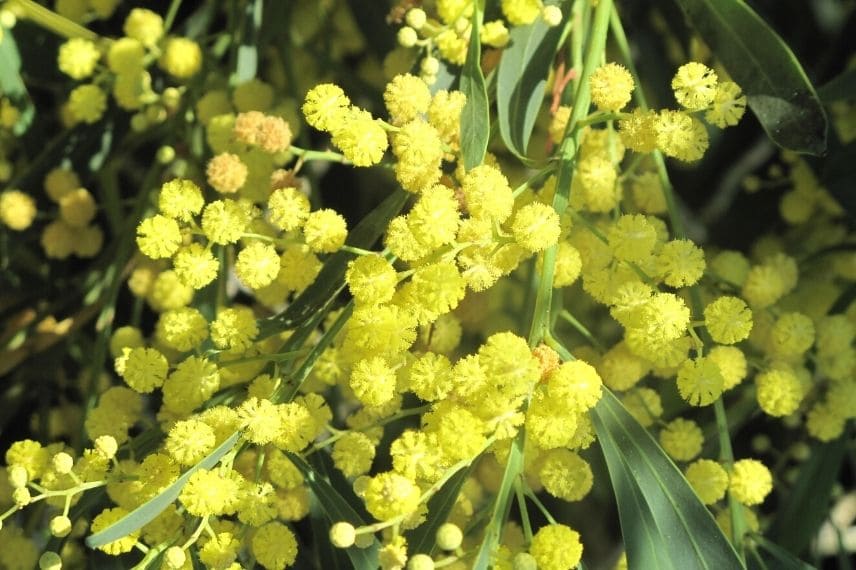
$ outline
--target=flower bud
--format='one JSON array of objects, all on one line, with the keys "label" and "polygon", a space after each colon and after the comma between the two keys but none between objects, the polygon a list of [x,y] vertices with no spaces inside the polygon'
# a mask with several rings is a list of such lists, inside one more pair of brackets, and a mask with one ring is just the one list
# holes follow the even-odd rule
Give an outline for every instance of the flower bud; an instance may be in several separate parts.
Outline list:
[{"label": "flower bud", "polygon": [[56,552],[46,551],[41,556],[38,562],[40,570],[60,570],[62,567],[62,561],[60,557]]},{"label": "flower bud", "polygon": [[405,20],[408,26],[412,27],[413,29],[418,30],[422,28],[425,24],[427,20],[427,16],[424,10],[417,8],[413,8],[407,12]]},{"label": "flower bud", "polygon": [[436,533],[436,540],[437,546],[443,550],[451,551],[460,547],[463,539],[463,533],[459,526],[451,523],[445,523],[439,527]]},{"label": "flower bud", "polygon": [[52,464],[55,471],[60,474],[68,474],[72,470],[74,463],[72,456],[64,452],[59,452],[52,457]]},{"label": "flower bud", "polygon": [[418,36],[416,30],[408,26],[405,26],[400,29],[397,35],[398,42],[401,46],[406,48],[413,47],[418,40]]},{"label": "flower bud", "polygon": [[16,489],[25,487],[29,479],[27,469],[21,465],[14,464],[8,468],[8,479],[11,486]]},{"label": "flower bud", "polygon": [[563,17],[560,7],[553,5],[547,5],[542,10],[541,17],[547,26],[552,27],[558,26],[562,21]]},{"label": "flower bud", "polygon": [[72,523],[68,516],[59,515],[52,518],[49,524],[49,529],[52,536],[61,538],[66,536],[72,531]]},{"label": "flower bud", "polygon": [[116,454],[118,447],[117,442],[113,436],[105,435],[95,439],[95,449],[106,458],[109,459],[113,458]]},{"label": "flower bud", "polygon": [[348,548],[354,544],[356,536],[355,529],[353,525],[347,522],[336,522],[330,529],[329,535],[331,543],[338,548]]},{"label": "flower bud", "polygon": [[12,496],[12,498],[17,508],[22,508],[26,506],[30,503],[31,497],[29,489],[25,487],[21,487],[14,490]]},{"label": "flower bud", "polygon": [[167,568],[177,569],[183,567],[186,561],[186,554],[184,550],[177,546],[172,546],[166,550],[164,558]]}]

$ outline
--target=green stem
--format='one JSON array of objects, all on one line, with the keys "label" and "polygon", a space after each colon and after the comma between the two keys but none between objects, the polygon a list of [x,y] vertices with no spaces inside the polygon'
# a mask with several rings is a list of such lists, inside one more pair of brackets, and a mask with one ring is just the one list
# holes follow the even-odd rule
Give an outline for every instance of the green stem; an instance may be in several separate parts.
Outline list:
[{"label": "green stem", "polygon": [[531,523],[526,503],[526,499],[523,490],[521,479],[517,479],[515,482],[515,491],[520,512],[524,533],[525,543],[530,545],[533,536]]},{"label": "green stem", "polygon": [[606,352],[606,348],[594,336],[590,331],[567,310],[560,311],[560,317],[566,321],[578,332],[596,348],[601,352]]},{"label": "green stem", "polygon": [[178,11],[181,5],[182,0],[172,0],[168,9],[166,16],[164,20],[164,34],[168,33],[171,28],[173,24]]},{"label": "green stem", "polygon": [[97,41],[101,38],[90,30],[49,9],[42,6],[31,0],[15,0],[8,3],[15,11],[18,16],[32,21],[38,25],[56,34],[69,39],[80,38]]},{"label": "green stem", "polygon": [[543,514],[550,524],[557,524],[556,520],[549,511],[543,504],[534,492],[527,486],[525,492],[526,496],[530,498]]},{"label": "green stem", "polygon": [[348,161],[346,157],[342,154],[334,151],[320,151],[305,149],[293,145],[288,149],[304,161],[315,160],[324,160],[334,162],[347,163]]}]

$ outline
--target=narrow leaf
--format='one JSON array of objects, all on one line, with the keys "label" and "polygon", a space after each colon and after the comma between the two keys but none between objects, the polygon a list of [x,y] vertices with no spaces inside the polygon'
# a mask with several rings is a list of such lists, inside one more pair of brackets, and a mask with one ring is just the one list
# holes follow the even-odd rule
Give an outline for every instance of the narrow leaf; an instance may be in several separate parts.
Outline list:
[{"label": "narrow leaf", "polygon": [[698,32],[746,95],[750,107],[771,139],[781,147],[798,152],[819,155],[826,149],[827,120],[822,105],[798,60],[782,38],[742,0],[676,0]]},{"label": "narrow leaf", "polygon": [[430,498],[427,504],[428,511],[426,521],[407,535],[410,554],[423,553],[430,554],[434,548],[437,529],[445,523],[455,503],[463,485],[470,475],[472,464],[470,466],[459,471],[452,476],[435,495]]},{"label": "narrow leaf", "polygon": [[481,56],[480,33],[482,13],[480,2],[476,1],[472,16],[472,25],[466,62],[463,68],[460,83],[460,88],[467,98],[461,117],[461,145],[465,169],[470,169],[482,163],[487,149],[490,125],[489,108],[485,79],[481,67]]},{"label": "narrow leaf", "polygon": [[96,548],[117,540],[137,530],[155,518],[177,498],[190,476],[200,469],[212,469],[226,453],[232,449],[240,435],[240,431],[236,431],[207,456],[183,474],[171,485],[154,497],[105,529],[86,538],[85,543],[91,548]]},{"label": "narrow leaf", "polygon": [[[367,525],[365,521],[338,492],[301,457],[292,453],[286,453],[290,459],[303,475],[307,484],[317,499],[331,525],[336,522],[344,521],[349,522],[356,527]],[[376,539],[370,547],[363,549],[353,546],[345,550],[354,568],[358,570],[375,570],[378,566],[378,554],[379,544]]]},{"label": "narrow leaf", "polygon": [[831,142],[828,155],[820,160],[814,161],[815,168],[819,173],[821,183],[848,213],[856,216],[856,193],[853,186],[853,181],[856,176],[856,142],[851,142],[845,145],[840,145],[837,141]]},{"label": "narrow leaf", "polygon": [[[508,149],[518,157],[525,158],[528,144],[539,111],[542,105],[549,71],[562,36],[562,26],[550,28],[539,18],[533,24],[526,26],[516,26],[511,30],[509,46],[504,50],[497,70],[497,109],[500,134]],[[561,3],[564,19],[569,18],[568,1]]]},{"label": "narrow leaf", "polygon": [[258,50],[259,40],[262,24],[262,17],[264,10],[264,0],[252,0],[243,7],[245,23],[240,45],[237,48],[237,52],[234,79],[240,84],[256,77],[259,61]]},{"label": "narrow leaf", "polygon": [[743,565],[731,545],[722,533],[709,511],[700,501],[681,473],[646,430],[632,417],[610,391],[605,390],[602,399],[591,414],[616,495],[621,525],[630,567],[681,570],[687,568],[722,570],[741,569]]},{"label": "narrow leaf", "polygon": [[751,538],[757,543],[762,559],[766,561],[766,565],[777,570],[812,570],[814,567],[795,557],[792,553],[780,546],[760,536],[756,535]]},{"label": "narrow leaf", "polygon": [[851,68],[846,70],[822,86],[818,88],[817,92],[823,102],[828,104],[839,100],[856,99],[856,68]]}]

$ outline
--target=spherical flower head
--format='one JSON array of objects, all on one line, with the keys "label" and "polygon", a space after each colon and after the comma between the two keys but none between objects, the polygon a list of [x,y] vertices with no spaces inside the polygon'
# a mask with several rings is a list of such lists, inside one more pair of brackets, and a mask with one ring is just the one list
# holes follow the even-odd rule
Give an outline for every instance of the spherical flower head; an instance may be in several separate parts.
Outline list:
[{"label": "spherical flower head", "polygon": [[216,244],[223,245],[237,242],[242,237],[243,233],[250,221],[247,209],[239,202],[232,200],[218,200],[208,204],[203,211],[201,227],[206,238]]},{"label": "spherical flower head", "polygon": [[168,38],[165,44],[162,54],[158,62],[159,66],[165,71],[177,79],[184,80],[191,78],[202,68],[202,51],[198,43],[188,38],[180,37]]},{"label": "spherical flower head", "polygon": [[739,287],[743,285],[748,275],[750,268],[750,263],[742,253],[731,250],[724,250],[717,254],[710,262],[710,269],[718,276]]},{"label": "spherical flower head", "polygon": [[28,228],[32,223],[36,216],[37,211],[35,200],[27,194],[19,190],[8,190],[0,193],[0,222],[15,231],[22,231]]},{"label": "spherical flower head", "polygon": [[74,252],[74,240],[76,237],[76,233],[73,228],[61,220],[55,220],[44,228],[40,241],[46,257],[56,259],[65,259]]},{"label": "spherical flower head", "polygon": [[502,0],[501,5],[502,11],[506,18],[512,25],[519,26],[524,26],[532,23],[540,16],[542,5],[541,0]]},{"label": "spherical flower head", "polygon": [[159,214],[142,220],[137,228],[136,243],[143,254],[152,259],[158,259],[170,257],[177,251],[182,242],[182,238],[178,223],[173,219]]},{"label": "spherical flower head", "polygon": [[[120,507],[105,509],[94,518],[91,525],[90,530],[93,534],[99,532],[115,523],[127,515],[130,512]],[[140,530],[136,530],[125,536],[109,543],[98,547],[98,549],[110,555],[115,556],[125,553],[130,552],[134,547],[140,534]]]},{"label": "spherical flower head", "polygon": [[182,489],[178,500],[191,515],[199,517],[210,516],[218,516],[229,512],[239,496],[239,487],[236,480],[222,475],[216,471],[205,469],[198,469],[190,477]]},{"label": "spherical flower head", "polygon": [[139,40],[129,37],[123,37],[116,40],[111,43],[107,53],[107,64],[109,69],[116,74],[129,74],[138,73],[144,69],[145,48]]},{"label": "spherical flower head", "polygon": [[609,159],[598,154],[594,154],[581,159],[578,164],[577,176],[573,179],[581,185],[581,196],[587,209],[593,212],[607,212],[616,207],[620,198],[620,189],[617,184],[618,174],[614,165]]},{"label": "spherical flower head", "polygon": [[304,237],[308,246],[316,253],[331,253],[337,251],[344,245],[348,234],[347,225],[345,219],[333,209],[325,208],[310,213],[303,227]]},{"label": "spherical flower head", "polygon": [[472,7],[470,3],[465,0],[437,0],[436,5],[437,13],[445,24],[452,25],[461,17],[468,18],[472,13]]},{"label": "spherical flower head", "polygon": [[776,321],[770,333],[770,350],[773,355],[789,359],[798,358],[814,344],[815,336],[815,329],[813,321],[807,315],[797,312],[789,312],[781,315]]},{"label": "spherical flower head", "polygon": [[275,189],[270,196],[268,202],[269,220],[277,227],[285,231],[292,231],[301,227],[310,213],[310,203],[308,197],[295,188],[291,187]]},{"label": "spherical flower head", "polygon": [[422,119],[417,118],[402,126],[392,137],[392,150],[398,160],[395,165],[396,178],[405,190],[418,193],[438,182],[442,173],[440,169],[444,153],[440,133],[435,127]]},{"label": "spherical flower head", "polygon": [[176,422],[170,430],[165,443],[165,448],[168,454],[179,464],[185,466],[191,466],[199,462],[214,448],[216,440],[213,429],[204,422],[194,419]]},{"label": "spherical flower head", "polygon": [[208,568],[230,568],[236,559],[242,543],[230,532],[220,532],[209,538],[199,550],[199,559]]},{"label": "spherical flower head", "polygon": [[79,188],[64,195],[59,201],[61,219],[70,226],[77,228],[82,228],[88,225],[93,219],[96,213],[97,206],[94,198],[90,192],[83,188]]},{"label": "spherical flower head", "polygon": [[450,361],[443,355],[428,352],[417,358],[410,366],[408,380],[408,388],[421,399],[428,401],[437,401],[446,397],[452,389],[454,380]]},{"label": "spherical flower head", "polygon": [[736,499],[741,503],[747,506],[751,506],[761,504],[766,496],[771,492],[773,485],[772,476],[768,468],[758,460],[750,459],[743,459],[735,462],[730,475],[729,489]]},{"label": "spherical flower head", "polygon": [[515,241],[523,247],[533,252],[543,251],[557,243],[561,230],[559,217],[555,210],[552,206],[538,202],[534,202],[524,206],[515,214],[512,224],[512,231]]},{"label": "spherical flower head", "polygon": [[701,452],[704,441],[703,432],[695,421],[678,418],[668,423],[660,432],[659,440],[662,447],[671,458],[677,461],[691,461]]},{"label": "spherical flower head", "polygon": [[653,172],[648,172],[637,175],[631,183],[631,190],[634,202],[641,211],[650,214],[662,214],[668,211],[667,205],[665,199],[661,182],[657,173]]},{"label": "spherical flower head", "polygon": [[246,307],[233,307],[223,309],[218,312],[217,316],[210,326],[211,337],[216,347],[222,349],[236,350],[247,350],[258,333],[258,327],[252,310]]},{"label": "spherical flower head", "polygon": [[708,107],[714,100],[716,94],[717,76],[712,69],[698,62],[690,62],[680,67],[673,78],[671,84],[672,89],[679,104],[691,111],[699,111]]},{"label": "spherical flower head", "polygon": [[440,549],[448,551],[453,551],[461,546],[463,539],[463,531],[459,526],[453,523],[444,523],[438,528],[435,536],[437,545]]},{"label": "spherical flower head", "polygon": [[354,166],[367,167],[379,163],[389,145],[389,141],[381,122],[373,118],[370,113],[361,109],[351,108],[342,112],[337,116],[337,120],[329,125],[332,135],[332,142]]},{"label": "spherical flower head", "polygon": [[540,467],[538,471],[538,476],[545,489],[549,494],[566,501],[578,501],[583,499],[591,490],[593,483],[593,474],[588,463],[576,453],[563,448],[549,450],[539,458]]},{"label": "spherical flower head", "polygon": [[274,285],[281,285],[290,291],[301,292],[313,282],[322,268],[321,262],[308,246],[300,244],[293,244],[286,247],[280,258],[281,270]]},{"label": "spherical flower head", "polygon": [[[164,405],[167,409],[180,414],[187,415],[204,403],[220,387],[220,376],[216,364],[198,356],[190,356],[177,365],[176,369],[167,377],[162,388]],[[230,434],[237,427],[230,424],[227,429]],[[220,436],[218,431],[218,442],[226,438]]]},{"label": "spherical flower head", "polygon": [[163,184],[158,197],[158,208],[163,215],[184,222],[189,222],[202,211],[205,202],[200,188],[192,181],[188,179],[174,179]]},{"label": "spherical flower head", "polygon": [[718,366],[708,358],[703,357],[685,361],[680,367],[677,374],[677,384],[681,397],[693,406],[706,406],[713,403],[721,395],[724,388],[724,380]]},{"label": "spherical flower head", "polygon": [[218,192],[222,194],[231,194],[235,193],[243,187],[247,179],[248,173],[248,167],[237,155],[230,153],[220,153],[212,158],[208,163],[206,170],[206,175],[208,183]]},{"label": "spherical flower head", "polygon": [[275,280],[280,270],[280,257],[273,245],[258,241],[254,241],[240,252],[235,265],[235,269],[238,279],[247,286],[253,289],[258,289],[268,285]]},{"label": "spherical flower head", "polygon": [[348,548],[353,545],[356,537],[355,528],[350,522],[341,521],[332,525],[329,532],[330,543],[337,548]]},{"label": "spherical flower head", "polygon": [[162,313],[156,325],[156,338],[169,348],[184,352],[197,348],[208,336],[208,323],[204,316],[196,309],[191,307],[183,307]]},{"label": "spherical flower head", "polygon": [[139,41],[143,44],[150,47],[157,43],[163,34],[164,26],[163,20],[161,16],[150,10],[142,8],[135,8],[131,10],[124,23],[123,28],[124,34]]},{"label": "spherical flower head", "polygon": [[798,408],[804,396],[805,392],[799,378],[789,367],[778,367],[759,373],[755,379],[757,389],[756,396],[759,406],[766,414],[776,417],[783,417],[794,413]]},{"label": "spherical flower head", "polygon": [[384,358],[376,356],[360,360],[353,366],[349,383],[357,398],[367,406],[379,406],[392,400],[395,394],[396,382],[396,377],[395,373]]},{"label": "spherical flower head", "polygon": [[378,520],[385,521],[401,516],[405,516],[415,512],[420,503],[420,489],[414,482],[403,476],[393,472],[385,472],[372,477],[367,486],[363,497],[369,513]]},{"label": "spherical flower head", "polygon": [[334,84],[327,83],[317,85],[308,91],[302,110],[308,124],[319,130],[329,131],[342,121],[350,105],[350,101],[341,88]]},{"label": "spherical flower head", "polygon": [[708,358],[717,364],[724,379],[724,390],[728,390],[736,386],[746,378],[748,367],[746,357],[739,348],[731,346],[715,346],[708,354]]},{"label": "spherical flower head", "polygon": [[686,332],[690,317],[689,309],[683,299],[671,293],[657,293],[643,304],[634,312],[628,324],[634,328],[640,327],[653,338],[665,340],[674,340],[679,338]]},{"label": "spherical flower head", "polygon": [[194,289],[201,289],[213,281],[217,276],[219,269],[219,263],[210,250],[197,243],[193,243],[188,246],[180,249],[173,258],[174,271],[181,281]]},{"label": "spherical flower head", "polygon": [[685,474],[687,480],[690,484],[703,504],[708,505],[712,505],[724,497],[729,484],[728,474],[722,466],[715,461],[704,459],[699,459],[687,467]]},{"label": "spherical flower head", "polygon": [[390,262],[380,255],[362,255],[349,262],[345,277],[346,282],[357,303],[368,305],[375,305],[385,303],[392,299],[398,280],[398,275]]},{"label": "spherical flower head", "polygon": [[701,278],[705,267],[704,255],[701,249],[689,240],[681,239],[669,241],[661,247],[656,259],[657,273],[664,283],[672,287],[681,287],[693,285]]},{"label": "spherical flower head", "polygon": [[113,436],[104,435],[96,438],[94,442],[94,448],[104,459],[111,459],[115,456],[118,449],[118,444]]},{"label": "spherical flower head", "polygon": [[433,250],[454,241],[460,226],[460,220],[459,203],[453,190],[441,184],[436,184],[422,190],[417,201],[406,217],[408,228],[419,243],[429,249]]},{"label": "spherical flower head", "polygon": [[657,135],[657,146],[668,156],[687,162],[693,162],[701,159],[709,144],[709,138],[705,126],[697,119],[684,112],[669,110],[661,110],[655,120],[655,127]]},{"label": "spherical flower head", "polygon": [[431,93],[424,81],[415,76],[408,73],[395,76],[386,86],[383,96],[392,124],[397,125],[402,125],[415,119],[421,114],[426,113],[431,102]]},{"label": "spherical flower head", "polygon": [[554,280],[553,285],[555,288],[566,287],[574,283],[579,276],[582,269],[582,259],[578,250],[569,243],[562,241],[558,245],[554,270]]},{"label": "spherical flower head", "polygon": [[291,530],[282,523],[274,521],[266,524],[255,532],[251,541],[252,552],[259,564],[268,570],[279,570],[291,566],[296,559],[298,549],[297,542]]},{"label": "spherical flower head", "polygon": [[551,524],[540,528],[533,538],[528,552],[536,559],[539,570],[569,570],[579,564],[582,556],[583,547],[580,541],[580,534],[563,524]]},{"label": "spherical flower head", "polygon": [[51,464],[54,470],[59,474],[68,474],[74,466],[74,459],[70,454],[63,452],[59,452],[52,457]]},{"label": "spherical flower head", "polygon": [[247,440],[257,445],[266,445],[275,439],[280,433],[282,426],[276,406],[268,400],[251,397],[240,405],[237,411],[239,424]]},{"label": "spherical flower head", "polygon": [[534,355],[524,339],[510,332],[502,332],[491,335],[479,349],[478,354],[480,363],[488,377],[492,379],[495,388],[499,390],[507,390],[510,395],[527,393],[532,385],[540,379],[541,372],[540,363]]},{"label": "spherical flower head", "polygon": [[78,80],[84,79],[92,75],[100,57],[100,53],[96,46],[92,41],[81,38],[74,38],[67,41],[60,46],[58,57],[58,66],[61,71],[73,79]]},{"label": "spherical flower head", "polygon": [[602,380],[594,367],[582,360],[579,359],[562,363],[547,377],[547,392],[549,397],[560,401],[565,405],[581,412],[592,409],[600,399],[602,392]]},{"label": "spherical flower head", "polygon": [[72,523],[69,517],[61,515],[52,518],[49,524],[49,529],[52,536],[62,538],[70,534],[72,527]]},{"label": "spherical flower head", "polygon": [[730,81],[716,83],[714,98],[709,109],[705,115],[705,119],[710,123],[720,128],[724,128],[736,125],[740,120],[745,112],[747,101],[745,96],[738,85]]},{"label": "spherical flower head", "polygon": [[462,181],[462,189],[466,202],[467,208],[471,215],[489,219],[498,223],[502,223],[510,216],[514,201],[513,193],[506,177],[497,167],[484,164],[474,168],[467,172]]},{"label": "spherical flower head", "polygon": [[614,63],[607,63],[594,70],[590,77],[590,85],[592,102],[602,111],[611,112],[618,112],[629,103],[634,87],[634,81],[629,71],[621,65]]},{"label": "spherical flower head", "polygon": [[336,442],[333,447],[332,456],[335,466],[347,477],[351,478],[366,474],[371,468],[372,462],[375,456],[375,444],[366,434],[358,432],[349,432]]},{"label": "spherical flower head", "polygon": [[257,78],[253,78],[238,85],[234,90],[232,100],[239,113],[254,111],[266,112],[272,106],[275,94],[272,86]]},{"label": "spherical flower head", "polygon": [[50,199],[55,202],[59,202],[62,196],[81,186],[80,180],[74,171],[67,168],[57,167],[48,172],[43,183],[45,191]]},{"label": "spherical flower head", "polygon": [[107,107],[107,97],[103,90],[96,85],[92,84],[87,84],[76,87],[69,95],[69,110],[72,116],[75,120],[84,122],[88,124],[93,124],[100,120],[104,113]]},{"label": "spherical flower head", "polygon": [[157,349],[139,347],[131,350],[127,358],[121,375],[130,388],[140,393],[149,393],[163,385],[169,367],[167,359]]},{"label": "spherical flower head", "polygon": [[459,148],[460,140],[460,116],[466,101],[466,96],[460,91],[439,90],[434,95],[428,109],[428,122],[435,127],[440,134],[442,141],[454,149]]},{"label": "spherical flower head", "polygon": [[645,216],[637,214],[623,215],[608,229],[607,236],[609,245],[616,259],[631,262],[641,262],[650,256],[657,241],[657,233],[654,226],[650,224]]},{"label": "spherical flower head", "polygon": [[708,304],[704,311],[705,325],[714,341],[723,344],[733,344],[748,338],[753,326],[752,313],[744,301],[738,298],[730,296],[723,296]]},{"label": "spherical flower head", "polygon": [[[809,410],[806,420],[806,429],[811,436],[823,442],[828,442],[841,436],[846,426],[846,416],[841,413],[840,406],[835,405],[834,401],[830,397],[828,402],[818,402]],[[849,401],[853,401],[852,395]]]}]

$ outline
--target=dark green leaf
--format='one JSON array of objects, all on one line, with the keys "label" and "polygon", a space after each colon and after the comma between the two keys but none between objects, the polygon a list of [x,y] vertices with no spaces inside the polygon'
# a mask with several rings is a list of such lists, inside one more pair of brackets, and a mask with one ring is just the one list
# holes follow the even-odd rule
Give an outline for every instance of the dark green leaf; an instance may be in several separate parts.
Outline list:
[{"label": "dark green leaf", "polygon": [[853,181],[856,177],[856,142],[851,142],[842,146],[838,146],[833,142],[827,157],[816,162],[815,166],[818,171],[821,183],[840,204],[846,210],[852,215],[856,215],[856,190],[853,185]]},{"label": "dark green leaf", "polygon": [[797,480],[789,492],[783,495],[783,503],[777,511],[775,517],[766,534],[769,539],[797,555],[801,554],[806,550],[829,511],[829,501],[833,486],[837,479],[847,448],[845,436],[834,441],[816,445],[809,459],[801,465]]},{"label": "dark green leaf", "polygon": [[[328,258],[315,281],[284,311],[280,314],[260,322],[260,339],[297,326],[309,320],[330,303],[344,289],[344,277],[348,262],[355,257],[353,253],[339,251]],[[350,232],[346,243],[351,246],[362,248],[371,248],[387,228],[389,220],[397,215],[410,196],[406,191],[399,189],[390,195],[370,213]]]},{"label": "dark green leaf", "polygon": [[472,464],[468,467],[460,470],[451,477],[436,494],[431,497],[426,505],[428,510],[426,521],[407,535],[407,540],[410,554],[423,553],[430,554],[434,549],[437,529],[445,522],[454,506],[461,489],[470,474]]},{"label": "dark green leaf", "polygon": [[[760,536],[756,535],[751,538],[757,543],[757,550],[764,564],[769,568],[779,570],[812,570],[814,567],[797,558],[790,552],[778,545]],[[749,557],[750,566],[752,566],[753,557]],[[758,568],[762,565],[756,562]]]},{"label": "dark green leaf", "polygon": [[799,62],[785,42],[743,0],[676,0],[698,32],[746,95],[750,107],[771,139],[781,147],[798,152],[819,155],[826,150],[827,121],[823,107]]},{"label": "dark green leaf", "polygon": [[852,68],[846,70],[822,86],[818,88],[817,92],[822,101],[827,104],[839,100],[851,100],[856,99],[856,68]]},{"label": "dark green leaf", "polygon": [[350,564],[345,552],[338,548],[333,547],[329,538],[329,520],[315,495],[310,493],[310,506],[309,515],[312,531],[312,540],[318,567],[333,570],[340,569],[344,570],[349,569]]},{"label": "dark green leaf", "polygon": [[[356,527],[363,526],[367,523],[328,481],[321,476],[302,458],[296,454],[286,453],[290,459],[303,475],[307,484],[318,501],[330,524],[343,521],[349,522]],[[354,546],[345,550],[354,568],[358,570],[375,570],[378,566],[378,554],[379,544],[376,539],[369,548],[361,549]]]},{"label": "dark green leaf", "polygon": [[[539,18],[533,24],[526,26],[516,26],[511,30],[509,46],[504,50],[497,70],[497,109],[500,134],[508,149],[520,158],[525,158],[528,144],[539,111],[542,106],[547,79],[551,65],[563,32],[562,26],[550,28]],[[568,2],[561,2],[564,18],[568,17]]]},{"label": "dark green leaf", "polygon": [[615,492],[629,564],[630,568],[650,568],[682,570],[688,568],[719,570],[739,569],[743,566],[736,552],[722,533],[708,509],[702,504],[681,473],[646,430],[632,417],[609,390],[604,390],[604,396],[591,414]]},{"label": "dark green leaf", "polygon": [[461,145],[465,169],[470,169],[482,163],[487,149],[490,126],[489,108],[485,80],[481,67],[481,57],[480,32],[482,12],[478,0],[472,15],[472,28],[466,61],[462,71],[460,83],[460,88],[467,98],[461,117]]},{"label": "dark green leaf", "polygon": [[155,518],[177,498],[190,476],[200,469],[212,469],[226,453],[232,449],[240,435],[240,431],[236,431],[209,454],[179,477],[175,482],[157,495],[116,522],[99,532],[87,537],[85,541],[90,548],[96,548],[112,542],[137,530]]}]

